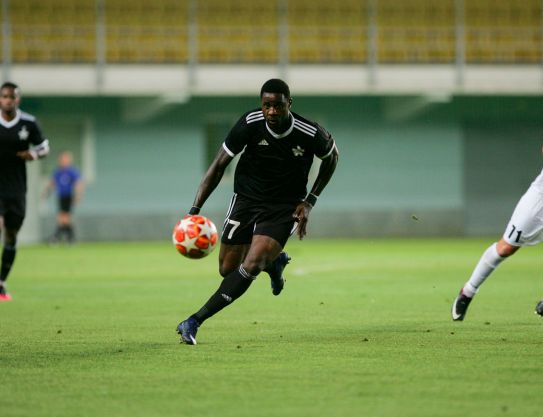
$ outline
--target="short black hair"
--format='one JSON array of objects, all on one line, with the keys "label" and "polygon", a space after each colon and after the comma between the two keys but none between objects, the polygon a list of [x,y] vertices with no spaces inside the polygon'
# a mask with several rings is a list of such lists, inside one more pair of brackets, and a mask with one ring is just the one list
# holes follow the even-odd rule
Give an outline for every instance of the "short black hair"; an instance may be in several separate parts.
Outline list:
[{"label": "short black hair", "polygon": [[270,79],[264,83],[261,89],[260,96],[261,98],[264,93],[275,93],[282,94],[288,99],[290,99],[290,91],[289,87],[286,82],[280,79]]},{"label": "short black hair", "polygon": [[13,82],[7,81],[0,86],[0,90],[6,88],[19,89],[19,86]]}]

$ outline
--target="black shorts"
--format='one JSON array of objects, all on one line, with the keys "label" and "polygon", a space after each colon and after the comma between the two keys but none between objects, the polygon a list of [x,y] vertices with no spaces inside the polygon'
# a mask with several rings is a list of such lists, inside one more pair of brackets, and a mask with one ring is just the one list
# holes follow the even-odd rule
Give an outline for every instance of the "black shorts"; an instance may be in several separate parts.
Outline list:
[{"label": "black shorts", "polygon": [[265,235],[271,237],[277,241],[284,247],[288,239],[294,230],[295,221],[293,217],[297,204],[295,203],[263,203],[247,199],[236,194],[233,195],[224,224],[222,233],[221,242],[225,244],[237,245],[251,243],[253,235]]},{"label": "black shorts", "polygon": [[4,218],[4,224],[6,229],[15,230],[19,230],[23,223],[25,217],[26,207],[26,198],[25,194],[20,196],[8,197],[0,197],[0,216]]},{"label": "black shorts", "polygon": [[66,213],[70,213],[72,209],[73,201],[73,197],[71,196],[60,196],[58,199],[58,203],[59,211]]}]

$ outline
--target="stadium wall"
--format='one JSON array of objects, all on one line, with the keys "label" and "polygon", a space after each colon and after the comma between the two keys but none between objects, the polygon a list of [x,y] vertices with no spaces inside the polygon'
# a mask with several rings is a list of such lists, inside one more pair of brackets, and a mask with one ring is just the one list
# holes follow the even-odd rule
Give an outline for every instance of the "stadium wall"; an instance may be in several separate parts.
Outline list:
[{"label": "stadium wall", "polygon": [[[319,122],[334,134],[340,150],[340,162],[336,174],[314,210],[309,228],[310,236],[358,237],[491,235],[501,233],[517,200],[541,168],[541,114],[543,99],[538,96],[457,96],[435,94],[406,96],[295,96],[293,110]],[[25,99],[21,108],[38,116],[54,150],[49,160],[41,161],[30,177],[29,210],[23,236],[27,242],[47,238],[54,226],[54,201],[39,202],[39,193],[53,167],[56,153],[65,148],[72,149],[88,183],[84,199],[75,216],[78,237],[82,240],[121,240],[168,239],[175,220],[190,208],[197,185],[228,129],[244,111],[258,106],[258,98],[245,96],[176,98],[144,97],[70,97],[34,96]],[[232,192],[232,175],[230,171],[203,210],[220,225]]]}]

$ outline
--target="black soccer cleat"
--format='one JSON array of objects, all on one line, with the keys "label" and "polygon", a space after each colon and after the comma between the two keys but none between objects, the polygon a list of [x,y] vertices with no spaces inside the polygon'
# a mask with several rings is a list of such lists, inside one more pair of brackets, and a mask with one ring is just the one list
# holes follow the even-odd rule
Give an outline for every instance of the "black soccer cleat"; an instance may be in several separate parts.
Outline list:
[{"label": "black soccer cleat", "polygon": [[282,251],[277,257],[265,270],[269,274],[271,281],[272,294],[276,296],[279,295],[283,289],[285,280],[282,274],[284,269],[291,259],[286,252]]},{"label": "black soccer cleat", "polygon": [[540,301],[539,301],[535,308],[535,313],[543,317],[543,299]]},{"label": "black soccer cleat", "polygon": [[196,345],[197,344],[196,340],[196,336],[198,329],[200,325],[195,318],[189,316],[189,318],[180,323],[177,327],[177,333],[181,335],[181,342],[192,345]]},{"label": "black soccer cleat", "polygon": [[461,291],[454,301],[452,307],[452,319],[455,321],[463,321],[469,305],[473,298],[468,297]]}]

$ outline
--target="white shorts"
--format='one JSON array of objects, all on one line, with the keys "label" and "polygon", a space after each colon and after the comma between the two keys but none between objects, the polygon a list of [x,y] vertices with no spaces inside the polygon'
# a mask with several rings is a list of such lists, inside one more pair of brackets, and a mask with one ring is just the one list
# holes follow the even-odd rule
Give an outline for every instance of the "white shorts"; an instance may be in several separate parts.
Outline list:
[{"label": "white shorts", "polygon": [[511,245],[520,247],[535,245],[543,241],[543,194],[534,187],[530,187],[525,194],[521,197],[514,211],[507,227],[502,238]]}]

